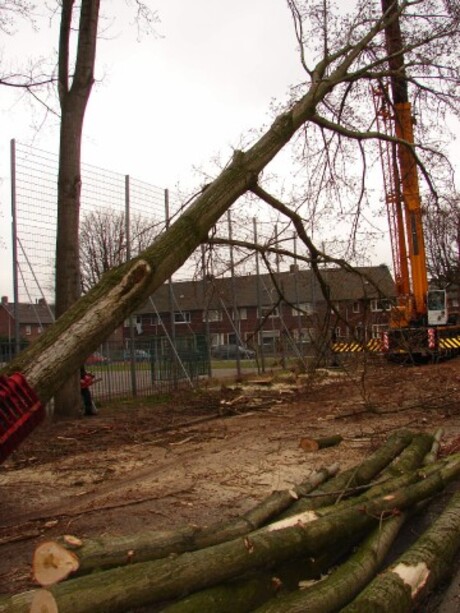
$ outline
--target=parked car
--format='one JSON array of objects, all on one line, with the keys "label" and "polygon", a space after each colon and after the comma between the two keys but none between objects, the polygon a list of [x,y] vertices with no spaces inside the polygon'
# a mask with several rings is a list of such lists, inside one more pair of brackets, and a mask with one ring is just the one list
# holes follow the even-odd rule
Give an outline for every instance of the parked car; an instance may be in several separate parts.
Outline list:
[{"label": "parked car", "polygon": [[85,363],[88,365],[98,365],[107,364],[111,361],[107,357],[103,355],[99,352],[95,352],[92,354],[87,358]]},{"label": "parked car", "polygon": [[242,359],[254,359],[256,356],[256,352],[250,349],[234,344],[229,344],[227,345],[220,345],[215,347],[211,349],[211,354],[213,358],[222,359],[236,359],[238,356]]},{"label": "parked car", "polygon": [[[133,357],[135,361],[150,361],[151,357],[151,355],[148,351],[140,349],[135,349],[133,353]],[[125,350],[124,353],[124,360],[131,360],[132,355],[130,350]]]}]

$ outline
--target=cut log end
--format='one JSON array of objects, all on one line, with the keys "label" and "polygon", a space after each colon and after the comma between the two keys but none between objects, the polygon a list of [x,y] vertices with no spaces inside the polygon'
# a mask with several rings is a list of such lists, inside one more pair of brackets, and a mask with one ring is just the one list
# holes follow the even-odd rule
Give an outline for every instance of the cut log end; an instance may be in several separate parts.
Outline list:
[{"label": "cut log end", "polygon": [[51,586],[60,581],[65,579],[79,568],[79,562],[78,558],[75,554],[64,547],[53,541],[47,541],[37,546],[34,553],[32,566],[34,579],[43,587]]},{"label": "cut log end", "polygon": [[47,589],[41,589],[36,591],[32,601],[30,609],[30,613],[58,613],[58,607],[55,599],[52,594]]},{"label": "cut log end", "polygon": [[313,439],[307,437],[301,438],[298,446],[307,452],[315,452],[322,449],[340,444],[344,438],[340,435],[331,435],[333,436],[323,438]]}]

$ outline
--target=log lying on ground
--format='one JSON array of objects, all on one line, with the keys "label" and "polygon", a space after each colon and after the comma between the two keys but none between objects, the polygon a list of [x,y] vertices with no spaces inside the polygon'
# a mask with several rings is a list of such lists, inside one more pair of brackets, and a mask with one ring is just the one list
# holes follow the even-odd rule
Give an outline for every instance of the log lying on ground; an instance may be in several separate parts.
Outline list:
[{"label": "log lying on ground", "polygon": [[314,452],[326,448],[333,446],[339,445],[343,441],[343,437],[340,435],[332,435],[332,436],[320,438],[312,439],[313,438],[304,437],[300,440],[299,447],[308,452]]},{"label": "log lying on ground", "polygon": [[[257,609],[258,613],[302,613],[306,610],[310,613],[332,613],[341,609],[363,590],[378,571],[406,519],[408,512],[389,518],[376,528],[348,559],[344,562],[325,580],[316,582],[313,586],[304,590],[297,590],[287,596],[271,601]],[[399,489],[410,484],[415,474],[408,473],[426,462],[427,456],[433,462],[433,447],[435,436],[421,434],[415,436],[411,443],[383,473],[387,475],[404,475],[398,479],[392,479],[374,487],[356,500],[358,504],[376,495],[382,495],[391,483]],[[341,502],[341,508],[345,508],[351,501]]]},{"label": "log lying on ground", "polygon": [[428,530],[393,564],[386,570],[378,575],[362,593],[348,606],[343,611],[347,613],[366,613],[370,611],[381,613],[408,612],[413,611],[416,604],[429,591],[445,576],[449,573],[455,554],[460,548],[460,493],[456,492],[446,509]]},{"label": "log lying on ground", "polygon": [[273,600],[257,609],[257,613],[307,613],[331,613],[338,611],[360,593],[377,572],[401,528],[406,518],[406,513],[399,516],[391,518],[375,529],[352,556],[335,570],[331,576],[324,580],[316,582],[311,588],[303,590],[298,590],[287,596]]},{"label": "log lying on ground", "polygon": [[249,533],[264,525],[289,507],[295,500],[311,491],[338,472],[338,465],[334,464],[328,467],[317,470],[299,485],[289,490],[275,491],[252,509],[241,516],[226,523],[221,522],[205,527],[189,526],[173,531],[148,531],[130,536],[87,539],[75,544],[65,536],[57,542],[62,546],[70,550],[77,556],[79,563],[78,574],[85,574],[95,569],[102,569],[166,557],[167,555],[196,550],[230,540]]},{"label": "log lying on ground", "polygon": [[[426,478],[400,491],[367,502],[365,506],[358,505],[319,519],[310,510],[302,515],[276,522],[244,537],[194,552],[181,554],[176,557],[141,563],[91,574],[55,585],[50,590],[58,605],[60,613],[96,613],[100,611],[121,612],[150,603],[166,601],[209,586],[214,585],[252,570],[273,566],[294,557],[305,556],[316,557],[332,546],[351,539],[356,535],[378,525],[386,517],[393,516],[442,490],[448,482],[460,476],[460,454],[451,457],[443,467]],[[33,593],[28,592],[0,601],[0,613],[28,611]]]},{"label": "log lying on ground", "polygon": [[303,498],[293,503],[285,513],[281,514],[281,518],[296,514],[307,510],[311,510],[333,504],[355,488],[370,484],[372,480],[376,477],[410,445],[415,435],[409,431],[401,430],[392,435],[375,451],[360,464],[341,473],[315,490],[315,498]]},{"label": "log lying on ground", "polygon": [[[79,561],[78,575],[90,572],[94,569],[102,569],[161,558],[170,554],[196,550],[226,541],[248,533],[267,523],[274,517],[279,516],[290,507],[299,508],[297,499],[306,495],[313,490],[326,494],[329,489],[330,495],[309,501],[303,500],[301,509],[323,506],[334,501],[347,485],[361,485],[374,476],[379,469],[386,466],[400,454],[412,446],[415,434],[406,431],[401,431],[391,437],[373,454],[359,465],[337,476],[327,486],[327,480],[339,470],[336,465],[318,471],[303,483],[293,489],[273,493],[258,505],[242,516],[223,525],[219,523],[204,528],[190,526],[174,531],[149,531],[131,536],[90,539],[85,539],[82,544],[75,547],[64,538],[59,541],[61,545],[74,551]],[[319,490],[319,484],[326,482]]]},{"label": "log lying on ground", "polygon": [[[321,582],[308,592],[308,600],[305,599],[305,592],[298,592],[297,585],[302,580],[315,578],[331,567],[340,557],[351,549],[352,543],[340,550],[336,547],[332,548],[314,564],[302,558],[291,564],[288,573],[285,568],[276,567],[273,572],[259,573],[257,577],[252,577],[202,590],[191,595],[167,607],[164,611],[168,613],[244,613],[261,605],[263,611],[316,611],[320,613],[337,610],[348,603],[370,581],[399,530],[405,517],[402,513],[399,517],[392,518],[373,531],[373,535],[335,574],[332,587],[329,587],[331,579]],[[393,462],[385,472],[390,475],[404,474],[421,466],[427,453],[431,451],[433,440],[431,435],[420,434],[414,436],[413,440]],[[316,510],[316,515],[321,517],[341,510],[352,504],[361,504],[371,498],[407,485],[419,477],[414,473],[397,479],[388,479],[381,485],[373,487],[357,499],[344,500],[338,505],[332,505]],[[284,595],[287,590],[294,593],[289,597],[283,597],[262,607],[263,603],[272,599],[276,592]]]}]

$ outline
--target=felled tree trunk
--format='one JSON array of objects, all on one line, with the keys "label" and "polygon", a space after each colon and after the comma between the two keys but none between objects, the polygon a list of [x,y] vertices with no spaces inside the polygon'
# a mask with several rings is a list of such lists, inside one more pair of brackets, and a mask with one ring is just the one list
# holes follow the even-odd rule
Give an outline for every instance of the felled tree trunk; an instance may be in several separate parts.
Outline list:
[{"label": "felled tree trunk", "polygon": [[[336,546],[329,548],[327,554],[319,558],[313,565],[302,558],[290,564],[289,573],[286,569],[277,567],[270,573],[218,586],[199,591],[165,608],[165,613],[242,613],[253,610],[260,605],[262,611],[291,611],[324,613],[337,610],[348,603],[371,580],[403,523],[404,515],[385,521],[384,526],[379,526],[351,558],[347,561],[329,578],[320,582],[313,588],[298,592],[297,587],[299,581],[311,579],[320,575],[351,549],[351,543],[342,550]],[[412,471],[421,465],[427,453],[431,448],[433,439],[432,435],[415,435],[412,441],[392,463],[385,473],[392,475],[397,475]],[[371,498],[416,481],[420,477],[415,473],[399,478],[386,479],[383,484],[375,486],[358,498],[344,500],[338,505],[333,505],[315,510],[317,515],[323,517],[355,504],[363,504]],[[283,595],[273,600],[275,593]],[[272,601],[262,607],[262,602]],[[288,591],[293,593],[288,596],[284,595]]]},{"label": "felled tree trunk", "polygon": [[[442,490],[448,482],[460,476],[460,453],[450,459],[446,466],[423,480],[391,495],[387,495],[368,502],[365,507],[355,506],[338,513],[315,520],[314,513],[310,512],[274,523],[244,537],[194,552],[182,554],[177,557],[136,564],[92,574],[53,586],[50,590],[56,600],[60,613],[97,613],[102,611],[121,612],[149,603],[166,601],[219,583],[255,569],[270,567],[294,557],[302,555],[315,557],[330,547],[346,541],[378,524],[386,517],[402,511]],[[32,596],[29,592],[0,601],[0,612],[27,612]]]},{"label": "felled tree trunk", "polygon": [[[345,561],[327,578],[304,590],[298,590],[287,596],[272,600],[257,610],[261,613],[302,613],[306,610],[310,613],[331,613],[340,610],[364,589],[378,571],[406,518],[407,513],[401,513],[381,523],[357,548],[354,554]],[[415,436],[411,443],[384,472],[384,475],[404,475],[373,487],[363,495],[352,501],[341,503],[341,508],[351,503],[356,504],[364,503],[377,495],[382,496],[391,484],[398,488],[405,487],[414,481],[416,473],[409,473],[424,463],[427,455],[431,454],[434,437],[430,435],[420,434]]]},{"label": "felled tree trunk", "polygon": [[378,575],[370,585],[348,606],[343,611],[347,613],[365,613],[372,611],[378,613],[393,613],[397,611],[403,613],[413,611],[415,606],[451,569],[453,559],[460,546],[460,493],[455,493],[447,508],[431,527],[399,559],[386,570]]},{"label": "felled tree trunk", "polygon": [[73,551],[79,561],[78,574],[84,574],[96,569],[104,569],[139,562],[158,559],[173,554],[196,550],[230,540],[249,533],[264,525],[287,508],[301,495],[311,491],[338,471],[338,464],[318,470],[305,481],[291,490],[275,491],[252,509],[240,517],[225,524],[221,522],[205,527],[187,527],[172,531],[150,531],[125,537],[109,537],[94,539],[85,539],[80,543],[64,537],[57,541],[60,545]]},{"label": "felled tree trunk", "polygon": [[303,437],[300,441],[299,445],[304,451],[311,452],[318,451],[318,450],[338,445],[343,441],[343,437],[340,435],[332,435],[332,436],[313,439],[311,438]]},{"label": "felled tree trunk", "polygon": [[292,504],[286,512],[281,514],[281,518],[296,514],[306,510],[311,510],[328,505],[334,504],[337,500],[342,498],[357,487],[367,485],[405,449],[413,441],[414,434],[408,431],[401,430],[389,437],[375,452],[370,455],[359,465],[351,468],[339,474],[317,489],[313,498],[303,498]]},{"label": "felled tree trunk", "polygon": [[[59,544],[73,551],[79,560],[78,574],[85,574],[95,569],[104,569],[127,564],[161,558],[173,553],[182,553],[186,551],[192,551],[227,541],[251,532],[269,522],[272,518],[280,516],[288,508],[296,505],[296,499],[306,495],[338,471],[336,465],[319,471],[300,485],[290,490],[275,492],[242,516],[225,524],[220,523],[205,527],[186,527],[173,531],[149,531],[129,536],[86,539],[80,544],[76,545],[65,537],[58,540]],[[429,448],[432,438],[427,435],[416,435],[411,444],[403,451],[404,457],[408,456],[406,469],[410,470],[416,467],[415,457],[422,458]],[[415,473],[404,480],[386,481],[380,489],[372,489],[368,496],[364,495],[357,500],[363,503],[368,499],[416,481],[419,477]],[[340,510],[334,506],[321,506],[317,516],[322,516]],[[352,469],[351,474],[366,474],[367,470],[362,464]],[[395,449],[394,442],[400,438],[396,436],[392,438],[388,448],[386,443],[383,447],[391,450],[392,455]],[[325,503],[329,498],[320,497],[311,500],[315,502]],[[397,464],[401,467],[394,474],[401,472],[403,464],[402,460]],[[405,441],[407,434],[403,432],[401,438]],[[416,447],[418,451],[414,454],[412,447]],[[346,505],[355,504],[352,499]]]},{"label": "felled tree trunk", "polygon": [[340,610],[357,595],[375,575],[378,570],[405,520],[405,513],[397,517],[393,517],[380,526],[374,529],[371,535],[361,544],[356,552],[333,572],[331,576],[324,580],[316,583],[311,587],[304,590],[298,590],[285,597],[269,601],[263,606],[257,609],[257,613],[307,613],[332,613]]}]

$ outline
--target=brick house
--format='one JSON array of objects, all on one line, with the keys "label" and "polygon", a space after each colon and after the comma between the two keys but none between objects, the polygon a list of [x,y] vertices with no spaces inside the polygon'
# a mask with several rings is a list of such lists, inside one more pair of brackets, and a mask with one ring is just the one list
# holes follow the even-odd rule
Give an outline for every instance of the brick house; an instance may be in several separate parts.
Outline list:
[{"label": "brick house", "polygon": [[[44,299],[39,299],[35,304],[21,303],[18,304],[17,313],[19,324],[19,335],[22,340],[31,341],[41,335],[45,329],[49,327],[54,321],[54,306],[48,306]],[[10,303],[7,296],[2,296],[0,306],[0,337],[6,340],[15,338],[16,320],[16,311],[14,303]]]},{"label": "brick house", "polygon": [[[304,348],[329,340],[333,334],[338,339],[357,338],[364,340],[379,336],[388,323],[388,307],[394,295],[394,283],[388,268],[381,266],[355,268],[356,273],[338,268],[321,269],[322,287],[311,271],[292,266],[290,271],[275,273],[273,279],[269,274],[240,276],[233,278],[208,278],[197,281],[185,281],[162,285],[134,315],[136,341],[141,341],[153,336],[178,337],[190,335],[205,335],[212,346],[231,343],[243,344],[253,348],[262,346],[268,353],[300,346]],[[125,322],[125,339],[129,339],[129,323]],[[328,305],[325,294],[335,310]]]}]

